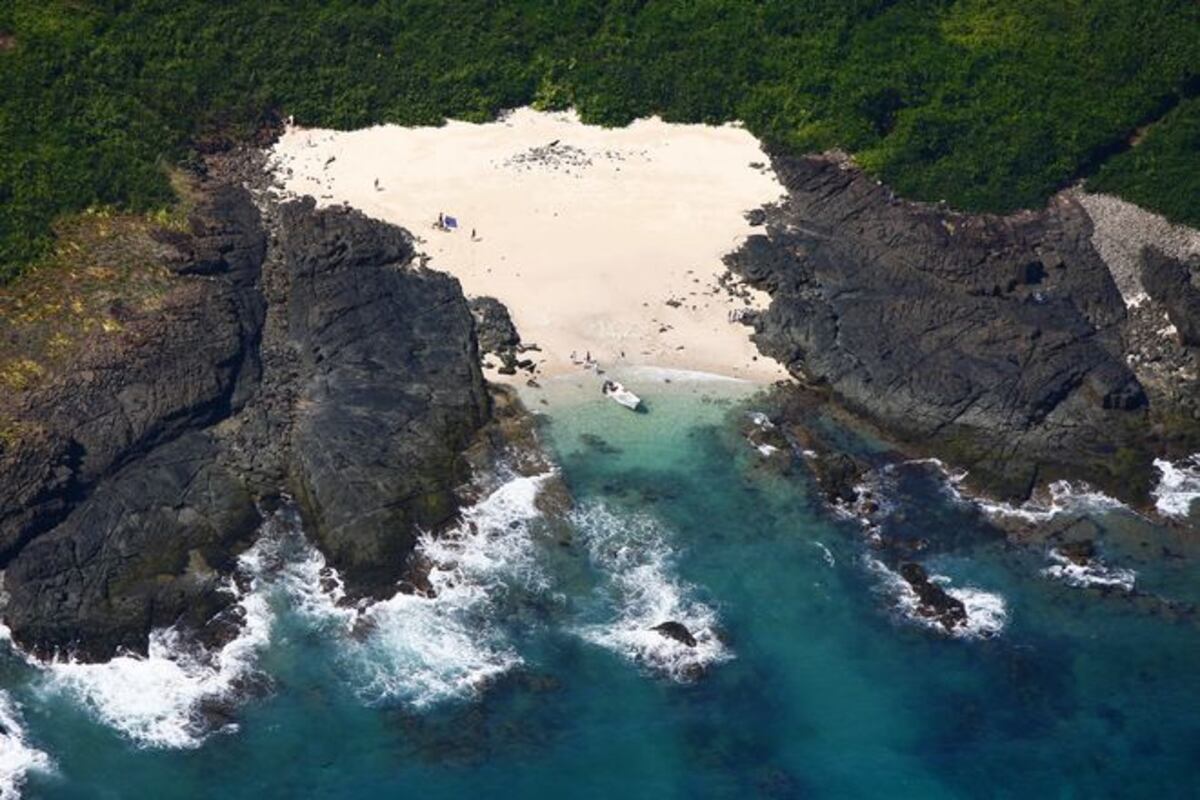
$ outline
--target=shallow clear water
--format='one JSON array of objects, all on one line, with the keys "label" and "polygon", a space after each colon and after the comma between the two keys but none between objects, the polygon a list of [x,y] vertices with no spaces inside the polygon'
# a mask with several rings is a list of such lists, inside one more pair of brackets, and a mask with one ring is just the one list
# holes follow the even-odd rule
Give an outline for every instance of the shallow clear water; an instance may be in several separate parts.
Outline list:
[{"label": "shallow clear water", "polygon": [[[321,562],[289,534],[286,518],[269,531],[281,553],[256,551],[259,560],[290,569],[261,568],[252,610],[271,625],[266,645],[245,647],[261,679],[236,690],[254,695],[233,709],[237,730],[188,741],[188,695],[170,670],[132,685],[130,672],[68,678],[35,670],[11,656],[0,675],[26,736],[0,752],[0,777],[42,752],[54,768],[29,770],[23,792],[30,797],[638,797],[948,798],[953,797],[1192,797],[1200,749],[1200,633],[1183,604],[1199,599],[1191,561],[1145,557],[1136,537],[1104,549],[1110,564],[1136,570],[1140,595],[1102,594],[1046,577],[1046,553],[1007,546],[970,505],[955,501],[935,472],[916,466],[895,470],[886,487],[895,529],[928,539],[927,568],[991,602],[1004,628],[993,638],[948,639],[902,617],[885,577],[870,568],[867,533],[856,520],[838,518],[818,502],[803,467],[781,476],[739,434],[748,406],[743,385],[661,381],[643,374],[629,379],[649,400],[650,414],[631,415],[585,387],[559,386],[549,391],[545,434],[576,503],[566,524],[547,523],[532,504],[540,479],[513,479],[478,506],[460,544],[428,545],[439,599],[398,598],[357,626],[317,588]],[[692,650],[645,630],[664,616],[684,620],[701,641]],[[198,669],[193,695],[220,679]]]}]

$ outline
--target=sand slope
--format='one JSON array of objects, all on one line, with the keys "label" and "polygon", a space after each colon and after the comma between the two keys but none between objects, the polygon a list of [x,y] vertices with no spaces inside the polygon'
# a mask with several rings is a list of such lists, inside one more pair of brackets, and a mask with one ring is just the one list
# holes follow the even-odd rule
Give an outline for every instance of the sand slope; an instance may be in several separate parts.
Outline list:
[{"label": "sand slope", "polygon": [[[375,217],[404,226],[417,235],[432,267],[457,275],[469,295],[493,295],[507,304],[525,341],[539,344],[540,373],[550,376],[580,369],[571,360],[588,352],[604,366],[647,365],[696,370],[761,381],[785,377],[780,365],[755,353],[747,327],[728,322],[729,311],[746,303],[715,287],[715,276],[724,271],[720,259],[753,230],[742,214],[783,194],[755,137],[739,127],[667,124],[657,119],[641,120],[619,130],[582,125],[574,115],[522,109],[488,125],[452,122],[440,128],[378,127],[350,132],[290,128],[272,154],[275,174],[289,193],[314,195],[321,204],[347,203]],[[459,230],[447,233],[432,227],[440,212],[457,217]]]}]

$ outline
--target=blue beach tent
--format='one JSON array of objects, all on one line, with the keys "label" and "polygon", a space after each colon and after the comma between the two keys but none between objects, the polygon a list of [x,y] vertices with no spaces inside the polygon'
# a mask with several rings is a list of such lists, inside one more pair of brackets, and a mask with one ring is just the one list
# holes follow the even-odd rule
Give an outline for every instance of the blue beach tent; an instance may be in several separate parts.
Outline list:
[{"label": "blue beach tent", "polygon": [[444,218],[444,224],[447,229],[456,229],[458,225],[456,218],[447,215]]}]

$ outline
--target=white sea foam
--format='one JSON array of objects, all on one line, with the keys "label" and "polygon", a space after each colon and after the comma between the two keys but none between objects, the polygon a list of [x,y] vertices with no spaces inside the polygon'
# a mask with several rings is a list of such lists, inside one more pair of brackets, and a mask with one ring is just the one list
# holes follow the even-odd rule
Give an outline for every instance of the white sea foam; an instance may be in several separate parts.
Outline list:
[{"label": "white sea foam", "polygon": [[1134,588],[1137,573],[1131,569],[1106,566],[1098,561],[1092,560],[1085,564],[1077,564],[1057,550],[1053,549],[1047,554],[1054,564],[1042,570],[1042,574],[1053,579],[1060,580],[1070,586],[1084,588],[1115,588],[1130,593]]},{"label": "white sea foam", "polygon": [[273,616],[264,597],[252,591],[240,600],[245,620],[239,635],[215,653],[209,653],[191,643],[175,628],[154,630],[149,638],[148,656],[120,655],[105,663],[55,662],[45,666],[43,691],[64,693],[79,700],[98,720],[126,736],[140,746],[158,748],[197,748],[210,731],[199,713],[204,702],[235,700],[239,684],[253,671],[258,651],[268,643]]},{"label": "white sea foam", "polygon": [[916,592],[902,576],[889,568],[879,560],[869,556],[863,556],[868,569],[881,578],[879,589],[890,598],[896,611],[902,618],[946,635],[966,640],[993,638],[1002,632],[1007,623],[1008,613],[1006,602],[1001,595],[970,586],[954,587],[950,585],[951,581],[947,576],[930,574],[929,580],[942,586],[948,595],[963,603],[966,616],[965,623],[948,630],[936,620],[919,613],[920,599]]},{"label": "white sea foam", "polygon": [[[584,638],[678,681],[689,681],[708,666],[730,659],[733,655],[717,634],[718,616],[714,608],[695,599],[696,588],[676,576],[672,549],[667,532],[648,515],[617,515],[600,504],[593,504],[575,512],[573,521],[588,550],[591,563],[605,576],[601,590],[616,616],[604,623],[585,626],[579,631]],[[696,641],[694,648],[652,629],[666,622],[677,622],[686,627]]]},{"label": "white sea foam", "polygon": [[476,692],[494,678],[520,664],[521,659],[497,624],[506,595],[512,591],[544,591],[548,583],[538,564],[537,549],[528,525],[540,514],[534,502],[547,475],[513,478],[474,506],[465,510],[457,529],[439,537],[422,537],[417,552],[432,564],[428,577],[433,597],[402,593],[364,609],[360,623],[368,633],[348,646],[346,655],[359,683],[359,692],[368,702],[382,703],[400,701],[418,708]]},{"label": "white sea foam", "polygon": [[52,772],[55,766],[49,756],[29,743],[18,703],[6,692],[0,689],[0,800],[19,800],[29,772]]},{"label": "white sea foam", "polygon": [[1032,522],[1044,522],[1063,514],[1101,513],[1129,509],[1124,503],[1093,488],[1086,483],[1061,480],[1050,483],[1044,492],[1019,505],[968,495],[962,491],[961,484],[967,473],[950,474],[941,466],[943,473],[946,477],[946,488],[949,494],[958,501],[974,505],[989,516],[1004,518],[1014,518]]},{"label": "white sea foam", "polygon": [[1190,514],[1193,503],[1200,499],[1200,454],[1196,454],[1178,463],[1173,463],[1164,459],[1155,459],[1154,465],[1162,475],[1152,494],[1155,500],[1156,510],[1164,516],[1184,518]]},{"label": "white sea foam", "polygon": [[836,562],[832,553],[828,547],[823,542],[814,542],[813,544],[821,550],[825,561],[829,567],[835,567]]},{"label": "white sea foam", "polygon": [[[175,627],[155,630],[150,634],[147,655],[121,654],[104,663],[82,663],[72,659],[45,664],[31,661],[43,669],[40,692],[65,694],[78,700],[102,723],[112,727],[141,747],[153,748],[197,748],[212,731],[201,714],[204,703],[237,701],[239,689],[254,671],[259,653],[269,642],[274,616],[268,601],[267,586],[261,574],[269,545],[278,539],[278,529],[295,524],[294,511],[285,508],[265,520],[258,543],[239,558],[240,569],[252,577],[250,589],[243,594],[231,581],[227,591],[237,596],[243,622],[238,634],[221,648],[211,653],[188,639]],[[237,728],[232,723],[221,729],[229,733]]]}]

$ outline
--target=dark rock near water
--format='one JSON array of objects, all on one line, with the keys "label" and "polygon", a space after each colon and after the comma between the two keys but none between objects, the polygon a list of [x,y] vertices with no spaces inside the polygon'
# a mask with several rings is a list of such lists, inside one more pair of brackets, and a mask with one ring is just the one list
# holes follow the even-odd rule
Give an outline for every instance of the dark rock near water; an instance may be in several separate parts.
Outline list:
[{"label": "dark rock near water", "polygon": [[694,636],[685,625],[677,621],[667,621],[653,627],[652,629],[665,637],[680,643],[688,647],[694,647],[698,644]]},{"label": "dark rock near water", "polygon": [[284,206],[279,248],[292,285],[288,300],[289,336],[301,355],[300,408],[291,439],[293,488],[318,541],[343,576],[351,594],[390,594],[420,530],[435,530],[453,517],[457,507],[453,491],[469,474],[460,454],[487,417],[488,401],[480,368],[472,317],[457,280],[441,273],[414,268],[411,239],[406,232],[345,209],[314,211],[310,201]]},{"label": "dark rock near water", "polygon": [[[234,600],[218,588],[214,567],[230,567],[233,546],[254,529],[258,518],[252,502],[235,479],[215,464],[216,448],[209,437],[197,433],[235,412],[254,390],[261,372],[256,345],[265,305],[256,285],[261,255],[258,213],[245,190],[219,192],[200,206],[189,250],[227,251],[231,260],[205,267],[206,279],[185,279],[155,313],[131,319],[117,337],[99,339],[57,380],[14,402],[8,413],[17,420],[17,434],[0,443],[0,556],[10,600],[4,615],[17,643],[43,653],[59,648],[73,649],[82,658],[105,658],[121,647],[143,651],[150,626],[199,621]],[[237,247],[210,242],[210,236],[243,243]]]},{"label": "dark rock near water", "polygon": [[864,174],[832,157],[775,158],[775,167],[789,194],[779,206],[769,208],[767,233],[753,236],[726,261],[735,274],[772,294],[771,307],[754,321],[756,344],[803,381],[828,386],[837,401],[917,449],[931,451],[970,469],[970,481],[1001,496],[1024,499],[1038,480],[1060,472],[1120,490],[1114,451],[1129,450],[1120,469],[1150,469],[1150,454],[1137,450],[1146,401],[1143,389],[1123,361],[1121,329],[1125,306],[1108,270],[1090,244],[1090,220],[1077,202],[1059,197],[1045,210],[1002,217],[956,214],[937,207],[902,201]]},{"label": "dark rock near water", "polygon": [[899,573],[917,595],[918,601],[916,613],[939,624],[947,631],[952,631],[962,625],[968,620],[964,603],[950,595],[939,585],[930,581],[927,573],[922,566],[914,562],[905,562],[900,565]]},{"label": "dark rock near water", "polygon": [[6,569],[5,582],[10,598],[5,617],[18,641],[48,656],[52,651],[72,652],[83,658],[105,658],[118,649],[143,650],[149,630],[181,623],[197,630],[232,601],[225,577],[233,567],[232,555],[257,527],[259,520],[253,502],[236,478],[215,463],[214,443],[205,433],[197,432],[184,435],[138,459],[105,481],[54,530],[31,541]]},{"label": "dark rock near water", "polygon": [[162,236],[179,254],[169,265],[179,278],[153,312],[124,314],[122,331],[92,343],[57,377],[23,396],[3,398],[4,434],[0,439],[0,563],[9,600],[2,614],[18,644],[42,655],[69,652],[85,660],[102,660],[123,649],[144,653],[151,629],[177,625],[216,647],[236,631],[236,595],[226,589],[238,555],[262,522],[254,500],[291,489],[299,501],[309,527],[353,596],[394,591],[420,530],[437,530],[456,510],[455,490],[470,474],[461,454],[489,414],[472,317],[456,279],[415,267],[411,239],[405,232],[344,209],[318,211],[311,200],[270,207],[265,221],[246,189],[208,185],[187,233]]}]

